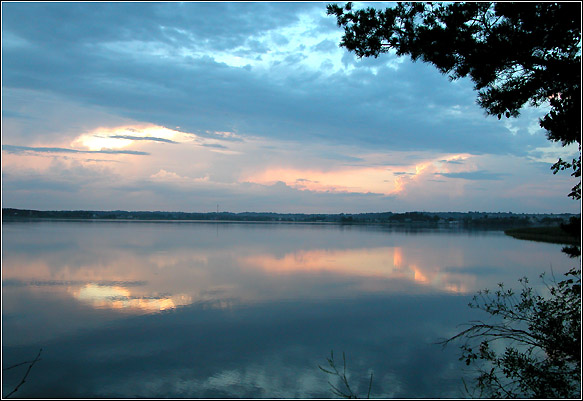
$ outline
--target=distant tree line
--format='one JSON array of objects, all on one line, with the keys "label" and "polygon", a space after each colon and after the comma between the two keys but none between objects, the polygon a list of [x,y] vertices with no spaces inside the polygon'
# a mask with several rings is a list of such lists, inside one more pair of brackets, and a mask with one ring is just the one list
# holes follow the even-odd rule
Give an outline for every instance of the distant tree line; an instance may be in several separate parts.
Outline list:
[{"label": "distant tree line", "polygon": [[175,212],[153,211],[89,211],[83,210],[61,211],[47,211],[7,208],[2,208],[2,221],[29,219],[123,220],[175,220],[265,222],[294,222],[317,223],[362,224],[377,224],[432,226],[462,226],[468,228],[496,228],[527,227],[535,225],[557,225],[567,222],[572,215],[568,214],[558,215],[516,214],[511,213],[459,212],[415,212],[395,213],[391,212],[348,214],[301,214],[262,212],[243,212],[239,213],[225,212]]}]

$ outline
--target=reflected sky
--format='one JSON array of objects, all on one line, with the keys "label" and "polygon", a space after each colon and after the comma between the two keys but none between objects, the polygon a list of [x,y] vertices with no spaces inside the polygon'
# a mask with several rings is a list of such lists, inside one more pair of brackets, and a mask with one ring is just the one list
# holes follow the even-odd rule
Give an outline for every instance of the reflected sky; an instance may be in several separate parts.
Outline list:
[{"label": "reflected sky", "polygon": [[[468,299],[479,289],[494,288],[499,281],[513,286],[522,275],[534,280],[543,270],[559,276],[574,263],[560,252],[560,245],[515,240],[499,232],[476,232],[441,230],[402,231],[375,226],[272,224],[103,222],[43,222],[35,223],[3,223],[2,239],[3,363],[22,360],[39,345],[46,349],[43,374],[30,394],[79,397],[156,396],[192,397],[329,397],[327,378],[317,368],[332,349],[348,351],[366,387],[367,370],[374,369],[378,378],[377,397],[458,396],[459,366],[454,348],[446,354],[432,343],[456,332],[456,325],[474,317],[467,307]],[[433,379],[420,367],[433,357],[443,371]],[[79,386],[62,386],[60,375],[78,375]],[[433,395],[438,381],[440,392]]]}]

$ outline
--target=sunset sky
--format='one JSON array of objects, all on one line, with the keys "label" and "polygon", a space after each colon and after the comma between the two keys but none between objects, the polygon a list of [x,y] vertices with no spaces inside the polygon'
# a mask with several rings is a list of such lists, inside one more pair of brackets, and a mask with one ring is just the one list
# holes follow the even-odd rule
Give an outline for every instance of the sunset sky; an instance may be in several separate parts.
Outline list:
[{"label": "sunset sky", "polygon": [[198,212],[225,211],[333,213],[428,211],[504,211],[534,213],[580,212],[580,203],[566,197],[574,182],[568,173],[553,175],[549,167],[560,157],[568,161],[578,153],[576,146],[565,148],[549,142],[537,122],[546,109],[524,109],[520,118],[497,120],[476,105],[476,93],[468,78],[452,82],[429,65],[391,54],[364,60],[338,46],[342,33],[333,16],[326,16],[326,3],[2,3],[2,207],[48,210],[149,210]]}]

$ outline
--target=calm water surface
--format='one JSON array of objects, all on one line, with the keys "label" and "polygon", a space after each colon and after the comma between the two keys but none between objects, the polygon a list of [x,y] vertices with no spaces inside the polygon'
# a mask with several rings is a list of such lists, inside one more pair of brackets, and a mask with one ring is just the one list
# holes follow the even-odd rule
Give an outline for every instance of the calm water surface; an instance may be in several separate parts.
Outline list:
[{"label": "calm water surface", "polygon": [[[538,274],[553,271],[558,278],[573,265],[558,245],[517,240],[498,232],[471,232],[455,230],[398,230],[376,226],[163,222],[52,222],[2,223],[2,357],[4,366],[32,359],[42,346],[42,360],[36,364],[17,396],[32,398],[71,397],[102,398],[146,397],[197,398],[330,398],[329,377],[318,369],[334,349],[337,358],[345,351],[350,381],[356,392],[365,395],[370,372],[374,372],[372,396],[386,398],[464,398],[462,378],[466,373],[456,345],[444,348],[434,343],[459,331],[458,325],[484,316],[466,306],[478,289],[495,288],[499,281],[518,289],[517,279],[525,275],[538,284]],[[3,372],[3,396],[15,387],[27,368]]]}]

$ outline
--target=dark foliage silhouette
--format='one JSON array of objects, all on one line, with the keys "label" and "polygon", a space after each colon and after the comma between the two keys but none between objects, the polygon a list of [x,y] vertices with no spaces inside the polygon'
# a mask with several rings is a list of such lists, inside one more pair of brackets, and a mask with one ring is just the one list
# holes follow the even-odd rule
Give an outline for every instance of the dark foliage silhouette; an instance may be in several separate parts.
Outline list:
[{"label": "dark foliage silhouette", "polygon": [[400,56],[405,55],[432,64],[441,72],[453,80],[469,76],[478,92],[477,102],[488,114],[503,118],[517,117],[524,105],[549,107],[548,113],[539,120],[539,125],[546,131],[548,139],[566,146],[576,142],[579,146],[579,157],[570,161],[559,159],[551,168],[554,173],[565,170],[573,170],[571,174],[578,181],[568,196],[581,200],[581,90],[581,2],[512,2],[492,3],[488,2],[470,3],[463,2],[447,3],[400,2],[395,7],[378,10],[372,8],[353,10],[350,2],[343,7],[333,4],[327,6],[327,13],[336,17],[337,24],[345,30],[340,45],[362,57],[376,57],[392,49]]}]

